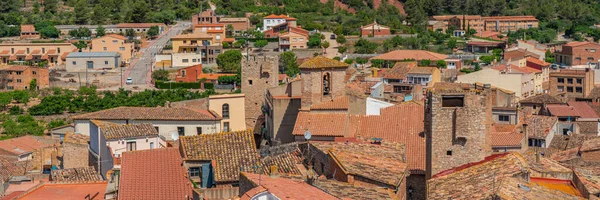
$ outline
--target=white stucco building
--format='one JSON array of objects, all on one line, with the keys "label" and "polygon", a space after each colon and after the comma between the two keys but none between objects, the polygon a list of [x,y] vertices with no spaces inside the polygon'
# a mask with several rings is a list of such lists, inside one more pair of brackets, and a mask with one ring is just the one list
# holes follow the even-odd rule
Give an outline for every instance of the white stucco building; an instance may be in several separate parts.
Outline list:
[{"label": "white stucco building", "polygon": [[262,30],[263,32],[270,29],[275,26],[285,23],[291,23],[291,26],[296,26],[296,19],[288,16],[286,15],[276,15],[272,14],[263,18],[263,28]]}]

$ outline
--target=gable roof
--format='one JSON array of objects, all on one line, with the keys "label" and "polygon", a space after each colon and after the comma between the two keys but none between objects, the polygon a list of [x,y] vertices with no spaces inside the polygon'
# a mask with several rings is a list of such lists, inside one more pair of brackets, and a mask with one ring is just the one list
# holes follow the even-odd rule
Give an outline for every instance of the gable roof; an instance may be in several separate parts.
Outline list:
[{"label": "gable roof", "polygon": [[527,131],[529,138],[544,139],[546,138],[553,126],[558,120],[558,118],[553,116],[532,115],[528,115],[524,117],[523,123],[528,125],[527,127]]},{"label": "gable roof", "polygon": [[596,113],[588,103],[589,102],[574,101],[570,101],[566,103],[579,113],[579,116],[582,118],[599,118],[598,114],[596,114]]},{"label": "gable roof", "polygon": [[540,73],[543,71],[534,68],[528,67],[521,67],[511,64],[500,64],[493,67],[492,68],[492,69],[500,71],[504,71],[508,73],[521,73],[525,74],[536,73]]},{"label": "gable roof", "polygon": [[97,172],[93,166],[87,166],[89,167],[73,168],[56,170],[52,170],[50,180],[53,181],[101,181],[103,180],[99,173]]},{"label": "gable roof", "polygon": [[184,160],[210,160],[214,161],[215,182],[233,182],[239,180],[239,175],[242,170],[239,168],[247,168],[256,164],[259,158],[252,130],[244,130],[246,131],[227,132],[212,134],[206,134],[194,136],[184,136],[180,137],[180,147],[182,150]]},{"label": "gable roof", "polygon": [[313,110],[347,110],[348,108],[349,97],[347,96],[340,96],[335,98],[328,101],[324,101],[316,104],[311,105],[310,109]]},{"label": "gable roof", "polygon": [[[262,178],[259,174],[249,173],[242,173],[242,176],[249,180],[251,185],[255,185],[255,187],[244,194],[240,194],[241,199],[252,199],[258,194],[264,192],[268,192],[282,199],[309,199],[332,200],[336,200],[339,199],[323,191],[318,188],[312,186],[301,179],[295,180],[281,177],[277,178],[273,178],[268,176],[262,176]],[[255,189],[259,189],[258,191],[254,190]]]},{"label": "gable roof", "polygon": [[311,144],[321,151],[331,156],[331,157],[344,173],[362,177],[393,186],[398,186],[407,175],[407,165],[404,156],[404,150],[403,146],[397,146],[390,145],[388,146],[369,144],[331,142],[315,142]]},{"label": "gable roof", "polygon": [[324,180],[319,180],[314,183],[314,186],[319,188],[324,191],[342,199],[395,199],[394,191],[389,190],[378,187],[374,187],[363,184],[351,184],[346,182],[338,181],[334,179],[326,179]]},{"label": "gable roof", "polygon": [[21,29],[20,27],[22,33],[27,33],[36,32],[34,25],[21,25]]},{"label": "gable roof", "polygon": [[436,67],[414,67],[407,73],[410,74],[423,74],[430,75],[434,73],[436,69],[437,70],[439,69]]},{"label": "gable roof", "polygon": [[542,66],[548,66],[551,64],[549,63],[533,57],[528,57],[527,56],[526,61],[529,62]]},{"label": "gable roof", "polygon": [[346,136],[346,128],[349,122],[349,116],[345,113],[327,113],[305,112],[299,112],[293,130],[292,135],[297,136],[303,136],[308,129],[312,136],[318,136],[341,137]]},{"label": "gable roof", "polygon": [[121,35],[115,34],[109,34],[103,37],[110,37],[122,40],[127,40],[127,37]]},{"label": "gable roof", "polygon": [[493,132],[491,135],[492,147],[521,147],[522,143],[523,140],[525,135],[520,133],[508,133]]},{"label": "gable roof", "polygon": [[105,181],[84,181],[82,182],[47,182],[33,188],[17,197],[17,199],[37,200],[56,199],[79,199],[84,198],[87,196],[91,197],[94,199],[100,199],[104,197],[106,189],[108,183]]},{"label": "gable roof", "polygon": [[117,57],[121,55],[119,52],[71,52],[65,57],[68,58],[80,58],[97,57]]},{"label": "gable roof", "polygon": [[424,60],[429,60],[434,61],[447,59],[449,57],[446,55],[432,52],[423,50],[396,50],[390,52],[373,57],[369,60],[385,60],[400,61],[413,59],[417,61]]},{"label": "gable roof", "polygon": [[417,62],[411,61],[409,62],[396,62],[392,68],[387,70],[386,71],[383,77],[383,78],[388,79],[405,79],[407,73],[417,66]]},{"label": "gable roof", "polygon": [[333,59],[327,58],[323,56],[317,56],[306,61],[299,66],[300,69],[311,69],[332,68],[347,68],[349,65],[343,62],[338,61]]},{"label": "gable roof", "polygon": [[596,45],[600,45],[600,44],[591,42],[583,41],[581,42],[570,42],[566,44],[563,45],[563,47],[574,47],[590,44]]},{"label": "gable roof", "polygon": [[584,152],[587,151],[591,151],[600,149],[600,138],[596,138],[596,139],[587,140],[583,142],[583,144],[580,149],[580,151]]},{"label": "gable roof", "polygon": [[187,108],[154,107],[119,107],[115,108],[100,111],[78,115],[71,117],[75,120],[89,120],[93,119],[100,120],[163,120],[188,121],[213,121],[222,119],[217,114],[209,110],[195,110]]},{"label": "gable roof", "polygon": [[293,20],[291,21],[296,20],[295,18],[287,16],[288,15],[282,15],[284,14],[278,15],[272,14],[264,17],[262,18],[264,19],[280,19]]},{"label": "gable roof", "polygon": [[32,169],[32,165],[31,160],[25,161],[18,161],[18,157],[8,156],[0,156],[0,181],[5,181],[9,180],[12,176],[20,176],[25,175],[26,172]]},{"label": "gable roof", "polygon": [[190,181],[187,177],[187,173],[183,166],[179,151],[175,148],[157,148],[157,149],[134,151],[127,151],[122,154],[122,160],[119,184],[119,199],[145,199],[149,200],[176,199],[186,199],[192,197],[192,191],[193,187]]},{"label": "gable roof", "polygon": [[15,156],[33,152],[34,150],[53,145],[53,141],[41,138],[43,137],[27,135],[21,137],[4,140],[0,140],[0,150],[3,150],[9,155]]},{"label": "gable roof", "polygon": [[158,132],[153,125],[148,123],[140,124],[119,124],[105,121],[95,120],[90,121],[101,128],[103,134],[107,140],[119,139],[126,138],[132,138],[146,136],[157,136]]},{"label": "gable roof", "polygon": [[544,94],[532,96],[529,97],[519,101],[519,103],[523,103],[540,104],[560,104],[562,103],[560,100],[553,96],[547,93],[544,93]]}]

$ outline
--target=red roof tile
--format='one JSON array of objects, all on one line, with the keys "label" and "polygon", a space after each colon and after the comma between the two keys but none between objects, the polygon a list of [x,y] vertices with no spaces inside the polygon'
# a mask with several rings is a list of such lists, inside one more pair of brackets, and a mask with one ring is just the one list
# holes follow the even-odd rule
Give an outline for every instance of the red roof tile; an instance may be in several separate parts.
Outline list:
[{"label": "red roof tile", "polygon": [[122,40],[127,40],[127,37],[121,35],[115,34],[110,34],[105,36],[106,37],[110,37]]},{"label": "red roof tile", "polygon": [[580,114],[574,107],[566,105],[547,105],[547,109],[549,110],[551,115],[559,117],[569,117],[567,116],[576,117],[580,117]]},{"label": "red roof tile", "polygon": [[77,183],[69,182],[48,182],[41,185],[32,189],[21,195],[18,199],[35,200],[62,199],[60,200],[76,200],[83,199],[87,196],[89,196],[93,199],[103,199],[105,194],[107,182],[81,182]]},{"label": "red roof tile", "polygon": [[10,55],[9,52],[10,54],[10,50],[4,50],[0,52],[0,55]]},{"label": "red roof tile", "polygon": [[417,62],[398,62],[390,69],[385,70],[383,77],[387,79],[404,79],[408,73],[410,71],[417,66]]},{"label": "red roof tile", "polygon": [[21,155],[21,154],[33,152],[34,150],[42,148],[47,146],[51,146],[52,144],[46,141],[41,140],[41,138],[39,137],[27,135],[28,136],[24,136],[0,141],[0,149],[4,150],[8,152],[13,155]]},{"label": "red roof tile", "polygon": [[522,73],[526,74],[535,73],[541,73],[541,70],[529,67],[521,67],[514,65],[510,64],[510,65],[505,64],[502,64],[492,67],[492,69],[500,71],[505,71],[509,73]]},{"label": "red roof tile", "polygon": [[119,107],[115,108],[73,116],[72,119],[78,119],[89,120],[93,119],[100,120],[123,120],[127,119],[132,120],[164,120],[187,121],[201,121],[205,120],[209,121],[218,120],[221,118],[217,114],[209,110],[195,110],[187,108],[152,107]]},{"label": "red roof tile", "polygon": [[587,102],[579,102],[571,101],[567,103],[567,104],[572,107],[578,112],[580,117],[583,118],[599,118],[598,114],[592,108]]},{"label": "red roof tile", "polygon": [[297,117],[293,132],[292,134],[296,136],[300,136],[304,135],[305,131],[309,130],[312,136],[328,136],[341,137],[345,136],[346,128],[349,122],[349,116],[345,113],[326,113],[304,112],[300,112]]},{"label": "red roof tile", "polygon": [[132,199],[158,200],[169,199],[186,199],[192,197],[192,186],[187,176],[186,170],[182,166],[182,160],[178,149],[174,148],[160,148],[156,149],[124,152],[122,158],[121,172],[118,197],[123,200]]},{"label": "red roof tile", "polygon": [[21,25],[21,31],[22,33],[29,32],[36,32],[34,25]]},{"label": "red roof tile", "polygon": [[583,45],[588,44],[598,44],[596,43],[588,42],[582,41],[584,42],[570,42],[562,46],[565,47],[574,47]]},{"label": "red roof tile", "polygon": [[496,132],[491,134],[492,144],[493,147],[520,147],[522,141],[524,137],[524,134],[518,133],[500,133]]},{"label": "red roof tile", "polygon": [[551,64],[549,63],[544,61],[531,57],[527,57],[526,60],[528,62],[529,62],[539,65],[544,66],[548,66]]},{"label": "red roof tile", "polygon": [[313,58],[312,58],[302,63],[299,67],[301,69],[313,69],[332,68],[346,68],[350,65],[347,64],[333,59],[327,58],[323,56],[318,56]]},{"label": "red roof tile", "polygon": [[301,179],[295,180],[281,177],[279,178],[270,178],[272,177],[251,173],[242,173],[242,175],[250,180],[256,186],[257,190],[251,190],[242,195],[242,198],[252,199],[256,195],[262,192],[266,191],[282,199],[307,199],[334,200],[339,199],[327,193],[318,188],[312,186]]},{"label": "red roof tile", "polygon": [[164,24],[160,23],[119,23],[121,24],[117,24],[117,28],[151,28],[153,26],[164,26]]},{"label": "red roof tile", "polygon": [[441,54],[423,50],[396,50],[391,52],[387,53],[371,58],[371,60],[385,60],[400,61],[409,59],[413,59],[418,61],[421,60],[430,60],[432,61],[443,60],[449,57],[446,55]]},{"label": "red roof tile", "polygon": [[348,96],[341,96],[334,99],[328,101],[324,101],[317,104],[311,105],[310,109],[313,110],[347,110],[348,108],[348,104],[349,100]]},{"label": "red roof tile", "polygon": [[15,199],[22,194],[26,192],[24,191],[14,191],[16,192],[12,192],[5,196],[1,198],[0,199],[1,200],[13,200]]},{"label": "red roof tile", "polygon": [[15,55],[25,55],[25,50],[19,50],[17,51],[16,51]]}]

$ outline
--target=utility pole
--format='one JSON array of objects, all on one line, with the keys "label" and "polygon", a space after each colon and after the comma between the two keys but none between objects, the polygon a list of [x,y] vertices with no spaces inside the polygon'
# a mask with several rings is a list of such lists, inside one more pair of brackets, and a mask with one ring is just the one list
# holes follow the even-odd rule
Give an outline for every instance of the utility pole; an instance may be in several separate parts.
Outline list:
[{"label": "utility pole", "polygon": [[121,67],[120,72],[120,78],[121,76],[120,81],[121,88],[123,88],[123,79],[122,81],[123,75],[123,71],[121,66],[120,69]]}]

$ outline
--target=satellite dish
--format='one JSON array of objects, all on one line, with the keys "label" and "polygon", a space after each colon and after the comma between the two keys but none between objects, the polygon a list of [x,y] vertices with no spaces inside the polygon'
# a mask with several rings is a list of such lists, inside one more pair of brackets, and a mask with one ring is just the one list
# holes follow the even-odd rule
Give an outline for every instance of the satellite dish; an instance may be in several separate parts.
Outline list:
[{"label": "satellite dish", "polygon": [[304,137],[306,140],[310,140],[311,139],[311,135],[310,131],[307,130],[306,132],[305,130]]},{"label": "satellite dish", "polygon": [[568,136],[572,135],[572,131],[567,131],[567,135],[570,135]]},{"label": "satellite dish", "polygon": [[179,134],[176,132],[172,132],[171,134],[171,138],[174,140],[178,140],[179,138]]}]

